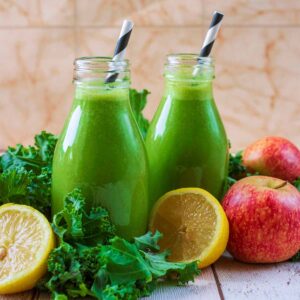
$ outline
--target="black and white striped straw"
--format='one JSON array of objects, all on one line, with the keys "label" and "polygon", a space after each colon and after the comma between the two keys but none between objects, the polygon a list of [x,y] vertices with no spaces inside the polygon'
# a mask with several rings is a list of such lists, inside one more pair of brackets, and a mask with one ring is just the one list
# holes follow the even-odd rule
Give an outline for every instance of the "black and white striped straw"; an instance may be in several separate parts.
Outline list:
[{"label": "black and white striped straw", "polygon": [[[126,50],[130,37],[133,27],[133,22],[129,20],[124,20],[123,23],[119,37],[115,48],[114,55],[112,59],[114,61],[121,61],[124,59]],[[117,79],[118,75],[117,71],[115,73],[108,75],[105,81],[105,83],[109,83],[113,82]]]},{"label": "black and white striped straw", "polygon": [[204,42],[202,46],[201,51],[199,56],[202,57],[206,57],[210,55],[212,48],[217,36],[219,30],[221,25],[222,20],[224,15],[223,14],[216,11],[213,14],[212,20],[206,35],[205,38]]}]

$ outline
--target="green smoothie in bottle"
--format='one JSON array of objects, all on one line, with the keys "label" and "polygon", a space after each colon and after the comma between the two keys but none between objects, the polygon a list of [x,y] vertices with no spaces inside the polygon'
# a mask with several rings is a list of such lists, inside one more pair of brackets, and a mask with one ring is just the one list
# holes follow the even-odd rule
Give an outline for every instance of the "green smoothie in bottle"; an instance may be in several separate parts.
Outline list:
[{"label": "green smoothie in bottle", "polygon": [[210,57],[200,58],[193,54],[175,54],[168,56],[165,66],[165,88],[164,95],[150,126],[146,139],[146,148],[148,152],[150,172],[150,207],[165,193],[176,188],[187,187],[200,187],[207,190],[220,200],[226,180],[228,164],[228,143],[225,131],[213,97],[212,81],[214,77],[214,70],[213,61]]},{"label": "green smoothie in bottle", "polygon": [[[75,188],[81,188],[86,199],[86,208],[101,206],[108,209],[111,218],[117,229],[117,234],[128,239],[145,233],[147,227],[148,209],[148,164],[144,144],[130,107],[129,96],[129,87],[130,81],[127,61],[113,62],[110,58],[100,57],[79,58],[75,62],[75,95],[72,108],[56,147],[53,164],[52,203],[52,214],[56,213],[63,208],[65,196]],[[119,74],[115,82],[106,84],[107,70],[115,67]]]}]

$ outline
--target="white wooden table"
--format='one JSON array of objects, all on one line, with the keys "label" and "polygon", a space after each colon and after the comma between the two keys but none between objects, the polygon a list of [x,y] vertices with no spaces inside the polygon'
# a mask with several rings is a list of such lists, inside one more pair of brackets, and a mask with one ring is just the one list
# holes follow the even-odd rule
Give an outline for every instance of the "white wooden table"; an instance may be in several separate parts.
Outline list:
[{"label": "white wooden table", "polygon": [[[230,256],[224,255],[219,261],[212,266],[203,270],[201,275],[192,283],[187,286],[179,287],[168,284],[163,284],[149,297],[144,299],[153,300],[224,300],[242,300],[246,299],[261,300],[269,299],[290,300],[300,300],[300,263],[294,263],[288,262],[269,265],[261,265],[245,264],[234,261]],[[8,296],[0,296],[0,300],[49,300],[50,296],[46,294],[40,294],[36,291],[30,291],[30,292]]]},{"label": "white wooden table", "polygon": [[224,299],[229,300],[238,300],[249,299],[262,300],[266,299],[295,300],[300,300],[300,263],[292,263],[288,262],[284,263],[268,265],[257,265],[240,263],[235,261],[228,255],[224,255],[216,264],[204,270],[194,283],[186,287],[180,287],[162,286],[148,299],[155,300],[171,299],[174,300],[180,299],[191,300],[201,299],[210,300]]}]

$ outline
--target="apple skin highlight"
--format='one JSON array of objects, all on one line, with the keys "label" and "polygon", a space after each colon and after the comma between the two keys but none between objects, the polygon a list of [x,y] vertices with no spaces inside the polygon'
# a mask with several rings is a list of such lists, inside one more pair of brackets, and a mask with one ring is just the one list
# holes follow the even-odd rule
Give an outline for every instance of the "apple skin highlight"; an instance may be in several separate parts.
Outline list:
[{"label": "apple skin highlight", "polygon": [[278,178],[292,182],[294,180],[298,177],[300,177],[300,151],[295,145],[285,138],[270,136],[258,140],[250,145],[244,150],[243,155],[243,163],[247,168],[251,172],[258,172],[262,175],[272,176]]},{"label": "apple skin highlight", "polygon": [[227,249],[237,260],[250,263],[271,263],[284,261],[290,258],[298,252],[300,248],[300,194],[298,190],[290,184],[279,179],[265,176],[252,176],[243,179],[234,184],[227,193],[224,198],[222,204],[228,219],[230,227],[230,234]]}]

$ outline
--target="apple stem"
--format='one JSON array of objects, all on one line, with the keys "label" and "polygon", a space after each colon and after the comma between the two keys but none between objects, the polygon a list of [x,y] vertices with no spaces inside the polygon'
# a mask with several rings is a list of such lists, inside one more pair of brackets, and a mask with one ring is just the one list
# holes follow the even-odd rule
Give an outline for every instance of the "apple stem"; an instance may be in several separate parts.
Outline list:
[{"label": "apple stem", "polygon": [[276,186],[272,188],[277,189],[284,187],[287,183],[287,181],[284,181],[280,183]]}]

